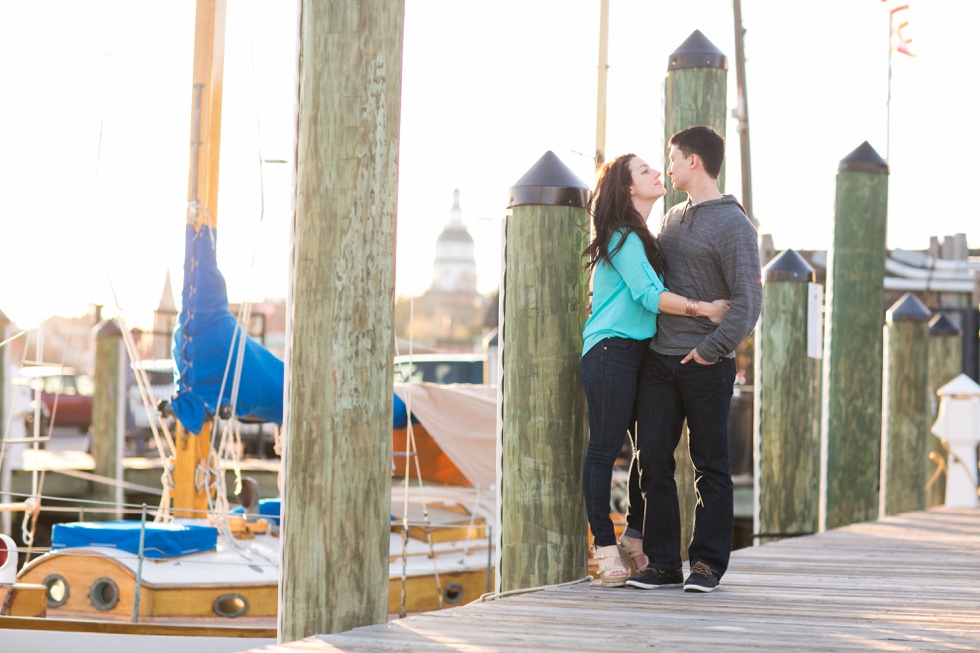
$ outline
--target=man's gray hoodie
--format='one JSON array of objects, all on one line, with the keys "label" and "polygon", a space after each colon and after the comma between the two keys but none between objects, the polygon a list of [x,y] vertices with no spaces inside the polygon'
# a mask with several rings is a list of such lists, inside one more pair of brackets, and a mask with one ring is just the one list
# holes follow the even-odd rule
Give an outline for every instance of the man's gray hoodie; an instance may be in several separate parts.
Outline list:
[{"label": "man's gray hoodie", "polygon": [[651,349],[666,355],[685,355],[696,347],[699,355],[709,363],[733,355],[737,346],[750,335],[760,315],[762,302],[761,271],[756,230],[732,195],[723,195],[720,199],[706,201],[696,205],[684,202],[670,208],[662,222],[659,237],[667,261],[666,286],[673,293],[703,301],[728,299],[733,303],[722,323],[717,326],[706,318],[659,314],[656,334],[650,344]]}]

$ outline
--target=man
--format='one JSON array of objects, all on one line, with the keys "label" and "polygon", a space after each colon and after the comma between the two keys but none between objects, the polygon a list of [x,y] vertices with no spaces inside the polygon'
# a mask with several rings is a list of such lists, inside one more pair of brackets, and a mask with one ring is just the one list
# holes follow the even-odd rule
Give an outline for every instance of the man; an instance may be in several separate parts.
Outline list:
[{"label": "man", "polygon": [[[733,492],[729,456],[728,421],[735,374],[734,350],[753,330],[762,308],[761,273],[756,231],[734,196],[721,194],[717,181],[724,158],[724,138],[711,127],[697,126],[675,133],[670,140],[668,175],[675,189],[688,193],[688,200],[671,208],[662,221],[659,239],[667,260],[666,287],[681,296],[731,300],[731,308],[719,326],[705,319],[661,314],[658,318],[658,329],[646,352],[637,391],[637,409],[640,481],[646,502],[643,549],[650,559],[649,569],[626,584],[646,590],[683,584],[685,591],[712,592],[728,568],[733,538]],[[686,418],[689,430],[690,454],[695,470],[696,505],[694,531],[688,550],[691,572],[684,582],[680,552],[680,521],[674,455]],[[687,310],[696,315],[698,305],[693,300]]]}]

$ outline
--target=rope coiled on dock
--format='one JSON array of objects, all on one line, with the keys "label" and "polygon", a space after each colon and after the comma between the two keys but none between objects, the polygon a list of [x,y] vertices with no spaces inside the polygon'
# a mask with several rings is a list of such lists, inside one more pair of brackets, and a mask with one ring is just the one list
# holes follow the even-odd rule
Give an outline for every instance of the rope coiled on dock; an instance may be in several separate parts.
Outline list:
[{"label": "rope coiled on dock", "polygon": [[584,578],[564,583],[512,590],[497,593],[493,592],[483,594],[477,599],[471,602],[470,604],[485,602],[509,596],[539,591],[552,588],[557,588],[570,586],[586,582],[591,582],[595,579],[589,575]]}]

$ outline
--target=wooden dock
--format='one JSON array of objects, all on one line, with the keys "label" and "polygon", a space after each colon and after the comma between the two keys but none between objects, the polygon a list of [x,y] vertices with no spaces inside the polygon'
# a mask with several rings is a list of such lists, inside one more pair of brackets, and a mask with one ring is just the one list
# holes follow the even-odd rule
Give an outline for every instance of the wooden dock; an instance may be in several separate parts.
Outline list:
[{"label": "wooden dock", "polygon": [[411,616],[381,624],[255,650],[266,652],[477,652],[630,651],[635,650],[724,653],[763,650],[784,652],[919,651],[963,652],[980,650],[980,511],[939,508],[849,526],[827,532],[734,551],[729,571],[718,590],[709,594],[686,593],[677,588],[647,591],[628,588],[605,589],[585,583],[507,596],[447,610]]}]

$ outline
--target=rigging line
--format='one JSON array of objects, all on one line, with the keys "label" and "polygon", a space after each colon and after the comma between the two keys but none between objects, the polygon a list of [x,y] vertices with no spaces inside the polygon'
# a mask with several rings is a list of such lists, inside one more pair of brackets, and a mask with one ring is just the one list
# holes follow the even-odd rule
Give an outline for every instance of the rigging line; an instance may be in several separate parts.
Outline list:
[{"label": "rigging line", "polygon": [[117,306],[119,313],[119,320],[124,343],[130,364],[130,369],[133,369],[137,388],[139,392],[142,406],[146,414],[158,454],[162,460],[175,453],[175,447],[173,439],[166,424],[162,420],[158,421],[166,437],[167,452],[164,451],[164,445],[157,429],[158,414],[150,400],[149,381],[142,366],[138,364],[140,358],[136,349],[135,343],[123,317],[121,309]]},{"label": "rigging line", "polygon": [[29,334],[29,330],[25,329],[15,335],[8,338],[0,342],[0,348],[1,348],[19,338],[28,334]]},{"label": "rigging line", "polygon": [[[154,495],[159,495],[163,493],[161,489],[130,482],[118,480],[110,477],[68,468],[51,468],[50,472],[54,474],[58,474],[93,482]],[[50,452],[45,451],[43,457],[50,455]],[[104,502],[111,505],[118,505],[114,502]]]},{"label": "rigging line", "polygon": [[[255,54],[254,33],[254,18],[253,13],[254,3],[249,3],[249,47],[252,85],[253,93],[253,107],[256,120],[256,132],[258,147],[258,158],[260,178],[259,190],[260,192],[260,217],[259,222],[261,223],[264,218],[265,198],[263,166],[262,135],[261,116],[258,105],[258,95]],[[253,264],[254,262],[254,250],[253,252]]]},{"label": "rigging line", "polygon": [[[63,388],[63,383],[65,363],[67,359],[67,354],[74,317],[70,317],[66,330],[67,336],[65,337],[61,360],[58,366],[59,370],[58,377],[58,390],[54,395],[54,400],[52,405],[48,428],[47,438],[50,439],[52,434],[60,398]],[[42,350],[38,357],[41,361],[45,357]],[[43,328],[43,324],[38,328]]]},{"label": "rigging line", "polygon": [[[6,424],[4,426],[4,436],[2,441],[0,441],[0,467],[2,467],[2,463],[5,459],[6,447],[15,411],[10,409],[6,410],[7,416]],[[21,354],[20,366],[22,369],[26,360],[27,353],[30,343],[30,331],[27,330],[21,333],[26,333],[27,337],[24,348]],[[27,435],[25,428],[25,438]],[[28,384],[28,389],[31,387]],[[35,439],[38,436],[34,435]]]},{"label": "rigging line", "polygon": [[[36,459],[43,460],[40,456],[40,408],[41,400],[39,387],[35,392],[35,399],[37,403],[35,409],[33,453]],[[32,498],[41,496],[46,476],[46,466],[42,465],[39,473],[36,461],[32,473]],[[28,519],[26,514],[22,524],[22,541],[30,547],[33,545],[37,527],[37,518]],[[61,385],[74,317],[70,317],[66,331],[69,335],[65,339],[59,371],[59,386]],[[47,438],[50,439],[54,427],[60,393],[60,389],[55,395],[50,415]],[[45,320],[38,326],[38,337],[36,343],[36,358],[43,360],[44,356],[43,347],[43,331]]]},{"label": "rigging line", "polygon": [[[262,140],[262,122],[257,100],[258,90],[255,53],[253,4],[249,4],[249,46],[254,113],[256,122],[256,134],[260,199],[258,223],[253,235],[249,271],[249,287],[254,283],[255,264],[260,231],[265,215],[265,183],[264,158]],[[230,399],[233,415],[237,414],[237,401],[244,356],[245,340],[251,313],[251,302],[244,299],[239,308],[238,322],[242,335],[238,343],[238,357],[236,361],[236,369],[233,377],[232,390]],[[222,397],[232,354],[229,350],[229,357],[218,398],[219,405]],[[240,471],[236,463],[236,476],[240,479]],[[236,342],[233,337],[230,351]]]},{"label": "rigging line", "polygon": [[149,406],[149,382],[142,367],[136,363],[140,360],[132,335],[128,328],[123,311],[113,284],[108,268],[106,268],[107,279],[116,309],[119,324],[131,369],[134,369],[134,375],[140,394],[142,403],[147,415],[157,450],[161,460],[169,456],[175,455],[176,449],[174,441],[166,424],[161,419],[160,424],[164,433],[168,453],[165,453],[156,426],[155,411]]},{"label": "rigging line", "polygon": [[[261,118],[258,108],[253,23],[250,5],[249,36],[252,74],[253,94],[255,101],[256,132],[259,169],[259,189],[260,197],[259,218],[253,233],[249,271],[248,287],[254,287],[255,279],[255,266],[260,233],[265,214],[265,178]],[[246,340],[248,336],[246,328],[250,319],[251,311],[251,302],[245,299],[240,306],[237,326],[229,348],[228,356],[218,396],[216,410],[220,410],[221,403],[227,383],[230,365],[234,355],[236,341],[238,354],[236,360],[235,370],[232,376],[232,386],[230,400],[233,421],[237,415],[237,403],[240,386]],[[229,424],[224,426],[217,450],[218,454],[232,450],[229,458],[234,466],[237,490],[241,488],[241,474],[238,450],[241,441],[240,433],[237,429],[231,432]],[[228,445],[228,433],[233,433],[232,444]],[[216,444],[212,440],[211,445],[213,451]],[[222,476],[221,483],[225,482]]]},{"label": "rigging line", "polygon": [[[249,281],[246,285],[250,286],[254,284],[255,263],[261,226],[264,221],[265,209],[265,186],[264,159],[262,143],[262,123],[257,101],[258,94],[256,69],[252,5],[249,5],[249,46],[254,108],[256,123],[257,152],[259,175],[259,191],[260,195],[259,218],[253,235],[249,271]],[[238,320],[240,326],[236,330],[236,338],[239,328],[243,333],[238,343],[238,357],[236,361],[236,370],[233,377],[231,403],[233,414],[237,413],[237,399],[244,353],[247,323],[250,319],[251,303],[247,299],[240,305]],[[228,371],[233,354],[232,349],[237,341],[233,338],[229,350],[228,358],[218,397],[219,410],[227,379]]]}]

